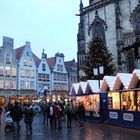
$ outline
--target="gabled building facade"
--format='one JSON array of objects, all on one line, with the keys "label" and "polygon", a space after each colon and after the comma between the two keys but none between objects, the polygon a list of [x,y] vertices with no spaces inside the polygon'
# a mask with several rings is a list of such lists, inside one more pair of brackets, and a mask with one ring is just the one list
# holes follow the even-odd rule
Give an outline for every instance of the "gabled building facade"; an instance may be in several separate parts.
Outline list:
[{"label": "gabled building facade", "polygon": [[47,54],[44,53],[44,49],[43,51],[42,53],[42,57],[38,66],[37,67],[37,92],[39,96],[50,95],[50,87],[51,89],[50,84],[51,79],[50,81],[51,75],[50,68],[47,62]]},{"label": "gabled building facade", "polygon": [[7,102],[13,103],[18,100],[21,104],[31,102],[33,101],[31,100],[42,96],[46,98],[43,98],[43,99],[56,101],[55,100],[67,99],[71,84],[77,82],[77,64],[75,60],[64,62],[64,54],[60,53],[55,53],[55,57],[47,58],[47,54],[45,54],[44,50],[43,50],[41,59],[34,54],[31,49],[30,42],[26,42],[24,46],[14,49],[14,40],[11,38],[7,37],[3,37],[3,44],[1,48],[0,46],[0,104],[9,103]]},{"label": "gabled building facade", "polygon": [[68,73],[65,66],[64,61],[64,55],[61,53],[57,53],[56,52],[55,57],[49,58],[47,59],[51,72],[51,87],[50,91],[51,91],[52,100],[56,100],[65,99],[68,97]]},{"label": "gabled building facade", "polygon": [[6,99],[8,102],[10,99],[12,103],[14,101],[17,94],[17,89],[16,91],[17,85],[17,63],[14,47],[14,42],[13,38],[5,37],[4,35],[3,40],[3,44],[1,48],[0,46],[0,104],[3,104],[5,101]]},{"label": "gabled building facade", "polygon": [[17,76],[18,74],[18,86],[17,90],[19,91],[18,96],[22,98],[20,99],[23,100],[23,99],[28,101],[31,100],[32,96],[34,96],[37,92],[36,83],[37,81],[36,74],[37,76],[36,72],[36,68],[37,70],[36,65],[34,59],[34,57],[30,46],[30,42],[26,42],[26,44],[22,47],[16,49],[16,57],[18,61]]}]

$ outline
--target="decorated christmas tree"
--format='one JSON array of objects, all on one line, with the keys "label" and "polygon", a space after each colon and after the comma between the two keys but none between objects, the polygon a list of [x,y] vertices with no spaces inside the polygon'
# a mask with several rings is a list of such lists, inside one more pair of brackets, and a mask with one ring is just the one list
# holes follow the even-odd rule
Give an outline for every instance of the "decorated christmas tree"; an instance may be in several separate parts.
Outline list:
[{"label": "decorated christmas tree", "polygon": [[[95,39],[89,42],[88,47],[88,52],[85,57],[85,64],[84,71],[86,76],[85,77],[86,80],[91,79],[102,79],[104,75],[110,75],[114,74],[115,70],[115,64],[114,66],[112,59],[113,61],[112,55],[109,51],[105,44],[104,43],[101,38],[97,37]],[[93,68],[98,68],[99,66],[103,66],[104,70],[104,72],[102,76],[101,74],[99,78],[99,76],[94,74],[93,72]]]}]

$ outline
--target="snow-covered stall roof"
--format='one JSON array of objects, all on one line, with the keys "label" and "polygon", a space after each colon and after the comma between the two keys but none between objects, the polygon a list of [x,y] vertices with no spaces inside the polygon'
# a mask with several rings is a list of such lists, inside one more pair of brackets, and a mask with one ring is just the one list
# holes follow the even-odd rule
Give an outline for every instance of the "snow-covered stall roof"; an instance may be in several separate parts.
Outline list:
[{"label": "snow-covered stall roof", "polygon": [[73,83],[71,88],[70,91],[69,95],[73,95],[78,93],[79,85],[79,83]]},{"label": "snow-covered stall roof", "polygon": [[[97,80],[88,80],[87,83],[88,83],[90,87],[92,92],[95,93],[96,93],[100,92],[99,85],[99,81]],[[101,81],[100,82],[101,84]]]},{"label": "snow-covered stall roof", "polygon": [[130,82],[132,78],[132,74],[128,73],[119,73],[116,75],[116,79],[112,90],[115,91],[120,89],[121,85],[122,83],[124,87],[126,89],[128,89]]},{"label": "snow-covered stall roof", "polygon": [[102,92],[106,92],[109,86],[110,91],[111,90],[113,90],[113,87],[115,82],[116,76],[104,76],[100,90]]},{"label": "snow-covered stall roof", "polygon": [[82,91],[82,93],[84,93],[86,92],[87,85],[87,82],[80,82],[79,86],[80,84]]},{"label": "snow-covered stall roof", "polygon": [[131,89],[136,88],[136,86],[138,82],[140,79],[140,69],[134,69],[134,71],[133,71],[131,80],[129,84],[129,87],[127,88]]}]

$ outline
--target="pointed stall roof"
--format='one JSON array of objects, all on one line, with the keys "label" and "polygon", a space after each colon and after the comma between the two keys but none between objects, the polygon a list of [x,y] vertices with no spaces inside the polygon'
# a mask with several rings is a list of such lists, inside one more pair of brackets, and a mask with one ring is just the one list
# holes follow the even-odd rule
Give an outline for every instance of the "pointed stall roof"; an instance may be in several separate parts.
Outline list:
[{"label": "pointed stall roof", "polygon": [[[97,93],[100,92],[99,85],[99,81],[97,80],[88,80],[87,82],[89,85],[93,93]],[[101,84],[101,79],[100,82]]]},{"label": "pointed stall roof", "polygon": [[140,79],[140,69],[134,69],[133,74],[132,72],[132,77],[128,88],[131,89],[137,88],[136,87],[136,86],[138,82]]},{"label": "pointed stall roof", "polygon": [[82,91],[83,94],[86,93],[87,83],[88,82],[80,82],[80,84]]},{"label": "pointed stall roof", "polygon": [[113,87],[115,82],[116,76],[104,76],[102,84],[100,89],[102,93],[103,92],[106,92],[108,88],[111,90],[113,90]]},{"label": "pointed stall roof", "polygon": [[132,78],[132,74],[128,73],[119,73],[116,75],[116,79],[114,84],[113,91],[119,90],[122,84],[123,84],[124,88],[127,89],[128,89],[130,82]]},{"label": "pointed stall roof", "polygon": [[[76,83],[72,84],[72,89],[71,89],[69,94],[71,94],[69,95],[76,94],[74,95],[78,94],[79,84],[80,83]],[[72,94],[72,92],[73,92],[73,93]]]}]

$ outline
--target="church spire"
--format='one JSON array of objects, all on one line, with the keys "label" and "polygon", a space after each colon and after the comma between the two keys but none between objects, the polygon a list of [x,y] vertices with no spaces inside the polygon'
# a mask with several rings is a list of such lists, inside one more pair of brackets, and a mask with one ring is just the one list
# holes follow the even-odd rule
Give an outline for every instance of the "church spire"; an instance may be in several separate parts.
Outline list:
[{"label": "church spire", "polygon": [[83,4],[82,0],[80,0],[80,15],[83,11]]}]

